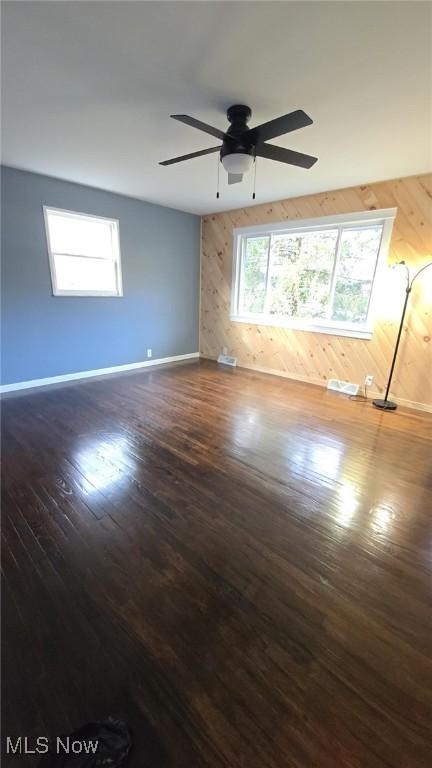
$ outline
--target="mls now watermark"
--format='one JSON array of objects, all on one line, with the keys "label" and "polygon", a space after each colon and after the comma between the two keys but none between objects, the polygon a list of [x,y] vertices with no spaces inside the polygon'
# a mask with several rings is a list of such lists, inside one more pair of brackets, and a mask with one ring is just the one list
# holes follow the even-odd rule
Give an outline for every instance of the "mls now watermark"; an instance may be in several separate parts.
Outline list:
[{"label": "mls now watermark", "polygon": [[96,754],[98,747],[98,740],[84,740],[74,739],[69,736],[59,737],[52,740],[45,736],[37,737],[31,740],[27,737],[20,736],[16,738],[6,737],[6,754],[11,755],[42,754],[50,753],[61,754]]}]

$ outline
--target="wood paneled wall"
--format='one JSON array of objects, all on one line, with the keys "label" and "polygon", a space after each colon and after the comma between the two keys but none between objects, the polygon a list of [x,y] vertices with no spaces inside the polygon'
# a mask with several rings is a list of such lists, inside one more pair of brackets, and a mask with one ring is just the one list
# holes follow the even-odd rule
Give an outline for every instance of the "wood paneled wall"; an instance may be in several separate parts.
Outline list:
[{"label": "wood paneled wall", "polygon": [[[266,371],[325,386],[328,378],[332,377],[362,384],[367,373],[375,376],[374,393],[382,392],[385,386],[395,341],[403,294],[402,284],[383,286],[379,315],[372,338],[364,340],[317,333],[234,322],[230,322],[233,228],[250,225],[393,207],[398,209],[390,245],[389,262],[404,260],[414,269],[432,260],[432,174],[393,180],[291,199],[205,216],[202,225],[200,351],[203,357],[216,358],[225,345],[229,353],[237,357],[239,365]],[[400,402],[432,411],[432,267],[418,279],[412,292],[391,393]]]}]

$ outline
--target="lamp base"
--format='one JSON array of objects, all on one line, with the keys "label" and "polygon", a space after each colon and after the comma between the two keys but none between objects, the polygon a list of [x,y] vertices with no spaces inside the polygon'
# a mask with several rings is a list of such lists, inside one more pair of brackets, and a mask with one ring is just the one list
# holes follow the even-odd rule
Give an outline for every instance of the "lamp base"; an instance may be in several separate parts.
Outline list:
[{"label": "lamp base", "polygon": [[387,400],[379,399],[377,399],[372,401],[374,406],[377,408],[385,410],[396,410],[397,408],[397,404],[391,401]]}]

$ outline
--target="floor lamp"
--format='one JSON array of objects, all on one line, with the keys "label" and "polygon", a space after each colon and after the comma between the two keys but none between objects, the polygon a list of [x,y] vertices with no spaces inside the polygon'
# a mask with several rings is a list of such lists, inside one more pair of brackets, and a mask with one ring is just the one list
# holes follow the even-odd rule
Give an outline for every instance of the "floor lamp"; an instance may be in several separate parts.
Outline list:
[{"label": "floor lamp", "polygon": [[384,399],[379,399],[373,400],[373,405],[377,408],[385,410],[396,410],[397,406],[395,402],[388,400],[388,396],[395,366],[403,327],[404,320],[409,298],[413,284],[419,274],[432,265],[432,262],[429,263],[423,266],[411,279],[409,270],[404,260],[394,265],[395,266],[399,266],[401,265],[405,267],[407,274],[406,294],[402,311],[401,319],[394,352],[388,380]]}]

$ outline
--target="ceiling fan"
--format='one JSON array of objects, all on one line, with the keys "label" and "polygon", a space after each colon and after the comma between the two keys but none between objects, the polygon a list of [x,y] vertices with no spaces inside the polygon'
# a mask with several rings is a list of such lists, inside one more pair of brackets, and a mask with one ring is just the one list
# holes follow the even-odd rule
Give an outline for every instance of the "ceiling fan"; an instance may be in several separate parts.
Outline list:
[{"label": "ceiling fan", "polygon": [[311,168],[318,158],[288,149],[266,143],[269,140],[307,126],[313,123],[312,119],[302,110],[297,110],[252,128],[247,125],[251,117],[251,109],[244,105],[233,105],[227,109],[227,118],[230,124],[226,132],[220,130],[201,121],[187,115],[171,115],[172,118],[213,136],[223,141],[220,145],[160,162],[159,164],[165,166],[220,151],[220,159],[224,168],[228,174],[228,184],[234,184],[242,181],[243,174],[250,170],[256,157],[261,157],[304,168]]}]

